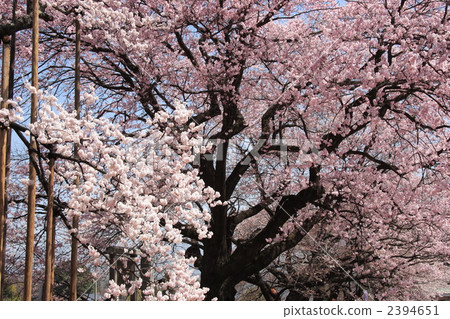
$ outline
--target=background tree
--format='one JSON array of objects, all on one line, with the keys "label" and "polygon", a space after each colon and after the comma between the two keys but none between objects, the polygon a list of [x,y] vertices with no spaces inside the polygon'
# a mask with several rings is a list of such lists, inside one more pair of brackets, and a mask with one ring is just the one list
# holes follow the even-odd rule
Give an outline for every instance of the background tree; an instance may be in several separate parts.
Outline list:
[{"label": "background tree", "polygon": [[[54,295],[58,298],[65,300],[70,300],[70,273],[68,270],[70,266],[70,262],[66,262],[56,266],[55,271],[55,280]],[[81,296],[82,300],[87,300],[87,294],[94,294],[94,287],[93,283],[95,279],[88,270],[80,273],[78,277],[79,281],[77,287],[77,295]]]}]

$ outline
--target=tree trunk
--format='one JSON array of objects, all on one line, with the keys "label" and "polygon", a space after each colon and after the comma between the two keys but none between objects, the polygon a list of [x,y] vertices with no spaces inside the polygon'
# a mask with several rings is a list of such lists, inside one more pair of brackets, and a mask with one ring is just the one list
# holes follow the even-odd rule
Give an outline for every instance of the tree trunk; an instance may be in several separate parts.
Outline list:
[{"label": "tree trunk", "polygon": [[[300,209],[305,207],[309,203],[321,198],[324,191],[318,182],[296,194],[284,196],[280,201],[274,215],[264,228],[253,237],[242,244],[237,245],[232,254],[231,249],[231,233],[227,233],[228,223],[225,206],[217,206],[212,209],[212,216],[211,229],[214,233],[213,237],[205,242],[201,271],[202,275],[201,280],[202,286],[210,289],[207,295],[207,299],[217,298],[221,300],[235,300],[235,285],[260,271],[266,267],[276,258],[286,250],[295,247],[321,218],[320,212],[314,215],[303,222],[302,228],[291,233],[285,240],[268,245],[266,239],[275,237],[282,225]],[[225,218],[220,219],[223,215]]]},{"label": "tree trunk", "polygon": [[234,288],[225,287],[223,283],[225,279],[222,276],[221,271],[228,261],[231,253],[231,245],[229,249],[227,242],[231,242],[231,238],[228,238],[227,229],[226,206],[215,206],[211,212],[212,216],[211,227],[213,234],[212,238],[204,241],[204,253],[201,266],[201,285],[210,289],[207,295],[207,299],[217,298],[220,300],[234,300]]}]

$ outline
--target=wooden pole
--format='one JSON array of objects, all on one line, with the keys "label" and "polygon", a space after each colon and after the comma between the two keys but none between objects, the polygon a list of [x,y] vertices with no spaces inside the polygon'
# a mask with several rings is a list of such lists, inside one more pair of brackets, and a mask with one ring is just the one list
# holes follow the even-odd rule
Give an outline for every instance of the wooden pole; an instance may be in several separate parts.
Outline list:
[{"label": "wooden pole", "polygon": [[[25,274],[24,285],[24,300],[31,300],[32,294],[32,276],[33,266],[34,244],[35,215],[36,195],[36,171],[32,163],[36,161],[36,155],[37,143],[34,137],[30,135],[30,148],[29,152],[30,157],[29,172],[28,201],[27,233],[26,246]],[[33,0],[32,17],[33,21],[32,32],[32,85],[37,91],[31,95],[31,114],[30,123],[32,124],[37,121],[37,116],[38,102],[37,95],[38,83],[39,31],[39,0]]]},{"label": "wooden pole", "polygon": [[[80,119],[80,94],[81,90],[80,67],[81,45],[80,32],[80,23],[78,19],[75,19],[76,32],[75,47],[75,108],[77,119]],[[76,233],[72,233],[71,252],[71,266],[70,289],[70,300],[75,301],[77,300],[77,270],[78,248],[78,242],[76,237]],[[72,227],[78,231],[79,223],[79,217],[74,215],[72,223]],[[77,146],[75,146],[75,158],[77,158]],[[76,181],[77,186],[81,183],[78,177]]]},{"label": "wooden pole", "polygon": [[48,190],[47,194],[48,198],[47,211],[47,224],[46,231],[47,229],[46,243],[45,266],[45,278],[44,285],[43,300],[49,301],[52,300],[53,294],[54,279],[55,257],[55,222],[53,210],[54,190],[54,167],[55,161],[54,156],[51,149],[49,157],[49,168],[50,174],[48,182]]},{"label": "wooden pole", "polygon": [[[7,148],[8,141],[7,140],[9,133],[9,128],[0,124],[0,300],[3,300],[3,266],[5,250],[4,249],[5,245],[4,244],[6,240],[4,231],[6,216],[7,201],[6,194],[6,176],[7,154],[8,153]],[[4,36],[2,40],[3,44],[2,75],[1,94],[2,100],[1,105],[1,109],[7,109],[8,107],[7,101],[9,97],[9,80],[10,64],[11,40],[9,36]]]},{"label": "wooden pole", "polygon": [[[14,32],[11,36],[11,48],[9,74],[9,94],[8,98],[13,100],[14,92],[14,72],[15,60],[16,40],[16,36]],[[0,286],[5,288],[5,271],[6,253],[7,235],[7,225],[5,221],[3,232],[3,251],[2,266],[0,269],[1,275]],[[8,129],[7,140],[6,168],[6,172],[5,189],[8,190],[8,184],[10,169],[11,145],[11,129]],[[17,0],[13,0],[12,11],[12,22],[16,23]],[[8,203],[5,199],[5,220],[7,220]],[[3,300],[3,290],[0,289],[0,301]]]}]

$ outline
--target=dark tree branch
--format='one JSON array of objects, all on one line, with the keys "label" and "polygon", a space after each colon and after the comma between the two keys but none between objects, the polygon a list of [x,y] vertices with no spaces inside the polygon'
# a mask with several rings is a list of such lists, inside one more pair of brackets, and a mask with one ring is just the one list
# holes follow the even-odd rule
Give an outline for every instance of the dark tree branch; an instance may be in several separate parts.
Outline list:
[{"label": "dark tree branch", "polygon": [[[27,29],[31,29],[32,25],[32,16],[31,14],[27,14],[27,15],[17,18],[15,22],[9,22],[2,24],[0,24],[0,39],[4,37],[6,35],[12,35],[17,32],[23,30]],[[44,12],[40,12],[40,18],[47,22],[53,21],[53,17],[52,17]]]}]

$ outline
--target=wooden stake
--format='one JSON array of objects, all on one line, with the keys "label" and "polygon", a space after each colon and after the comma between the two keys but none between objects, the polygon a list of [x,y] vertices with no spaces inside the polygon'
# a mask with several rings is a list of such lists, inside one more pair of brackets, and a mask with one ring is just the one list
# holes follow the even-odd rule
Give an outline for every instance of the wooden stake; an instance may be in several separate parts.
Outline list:
[{"label": "wooden stake", "polygon": [[[36,161],[36,154],[37,144],[34,137],[30,136],[30,154],[29,175],[28,198],[28,209],[27,228],[26,251],[25,270],[24,291],[24,300],[31,300],[32,294],[32,276],[33,266],[34,244],[35,215],[36,195],[36,171],[32,163]],[[38,87],[38,69],[39,35],[39,0],[33,0],[33,7],[32,48],[32,85],[37,91]],[[32,93],[31,100],[31,114],[30,123],[32,124],[37,121],[37,113],[38,105],[37,93]]]},{"label": "wooden stake", "polygon": [[[80,34],[80,23],[78,19],[75,19],[76,30],[75,49],[75,108],[77,119],[80,119],[80,90],[81,92],[80,67],[81,43]],[[71,252],[71,266],[70,289],[70,300],[75,301],[77,300],[77,270],[78,248],[78,242],[76,237],[76,233],[72,233]],[[78,215],[73,217],[72,227],[78,231],[79,223],[79,219]],[[77,186],[81,183],[78,177],[76,181]],[[77,159],[77,147],[75,147],[75,156]]]},{"label": "wooden stake", "polygon": [[45,266],[45,278],[44,285],[43,300],[49,301],[52,300],[53,294],[54,279],[55,259],[55,222],[53,210],[54,190],[54,168],[55,160],[51,150],[50,152],[49,167],[50,174],[48,184],[48,192],[47,217],[47,224],[46,231],[47,229],[46,243]]},{"label": "wooden stake", "polygon": [[[14,32],[11,36],[11,48],[9,74],[9,94],[8,98],[13,100],[14,92],[14,72],[15,60],[16,36]],[[6,259],[7,229],[7,225],[5,222],[3,231],[3,248],[2,266],[0,269],[1,275],[0,286],[4,288],[5,286],[5,265]],[[8,129],[7,139],[7,143],[6,166],[5,164],[6,172],[5,189],[8,190],[8,184],[10,169],[11,145],[11,129]],[[16,23],[17,0],[13,0],[12,9],[12,22]],[[8,203],[6,199],[5,208],[5,221],[7,220]],[[3,291],[4,290],[0,289],[0,301],[3,300]]]},{"label": "wooden stake", "polygon": [[[7,138],[9,134],[9,128],[0,124],[0,300],[3,300],[3,266],[5,250],[4,249],[4,244],[6,240],[4,231],[6,216],[7,201],[6,194],[6,182],[7,148]],[[7,109],[8,107],[7,101],[9,97],[9,78],[10,66],[11,40],[9,36],[4,36],[2,40],[3,44],[2,74],[1,95],[2,99],[1,105],[1,109]]]}]

